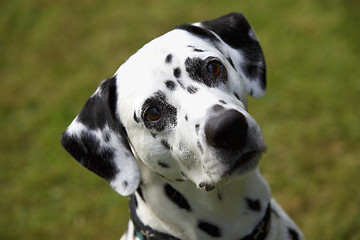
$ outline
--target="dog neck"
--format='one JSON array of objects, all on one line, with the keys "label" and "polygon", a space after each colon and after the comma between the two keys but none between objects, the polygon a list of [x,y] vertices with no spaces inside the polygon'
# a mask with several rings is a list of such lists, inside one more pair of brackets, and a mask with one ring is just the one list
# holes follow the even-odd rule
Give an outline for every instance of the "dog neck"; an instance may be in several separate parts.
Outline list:
[{"label": "dog neck", "polygon": [[[254,234],[260,239],[258,235],[266,235],[266,229],[269,225],[270,199],[270,191],[268,185],[260,173],[259,168],[243,177],[216,188],[208,193],[195,187],[194,183],[187,181],[182,182],[170,181],[145,167],[141,168],[142,181],[136,192],[131,197],[130,203],[131,215],[135,228],[139,234],[143,234],[143,239],[211,239],[211,237],[225,239],[236,236],[240,239],[256,239],[247,236]],[[152,238],[148,236],[157,236]]]}]

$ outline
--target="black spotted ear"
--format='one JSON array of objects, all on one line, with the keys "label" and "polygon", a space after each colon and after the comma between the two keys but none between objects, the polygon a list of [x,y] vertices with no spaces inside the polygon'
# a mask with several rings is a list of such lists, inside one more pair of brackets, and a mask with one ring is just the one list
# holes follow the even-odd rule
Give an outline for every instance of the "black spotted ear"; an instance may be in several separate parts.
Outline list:
[{"label": "black spotted ear", "polygon": [[95,92],[88,100],[80,113],[69,126],[62,136],[61,144],[80,164],[107,180],[112,187],[121,195],[126,196],[134,192],[138,187],[140,180],[139,172],[137,163],[127,139],[126,131],[122,124],[117,116],[116,105],[117,100],[116,81],[115,75],[114,77],[103,81]]},{"label": "black spotted ear", "polygon": [[231,13],[216,19],[193,24],[211,31],[213,33],[225,43],[225,47],[230,58],[235,68],[243,79],[245,83],[248,94],[254,97],[261,97],[265,94],[266,86],[266,70],[264,56],[258,40],[253,30],[244,16],[240,13]]}]

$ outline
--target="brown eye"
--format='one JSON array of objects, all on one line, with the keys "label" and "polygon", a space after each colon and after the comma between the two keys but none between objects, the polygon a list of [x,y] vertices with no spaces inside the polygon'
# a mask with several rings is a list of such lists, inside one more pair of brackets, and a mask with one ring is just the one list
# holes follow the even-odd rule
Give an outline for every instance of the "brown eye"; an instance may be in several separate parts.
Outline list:
[{"label": "brown eye", "polygon": [[214,60],[210,62],[209,62],[207,66],[207,70],[209,74],[213,77],[217,77],[221,73],[222,67],[220,63],[218,61]]},{"label": "brown eye", "polygon": [[154,107],[152,107],[148,109],[145,114],[146,119],[150,121],[156,121],[160,119],[161,115],[161,111]]}]

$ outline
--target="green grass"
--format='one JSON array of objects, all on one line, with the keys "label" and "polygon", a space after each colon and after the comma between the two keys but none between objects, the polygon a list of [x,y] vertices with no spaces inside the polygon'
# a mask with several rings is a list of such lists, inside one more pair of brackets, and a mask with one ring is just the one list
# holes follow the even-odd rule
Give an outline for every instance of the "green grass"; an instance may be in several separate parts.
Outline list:
[{"label": "green grass", "polygon": [[360,193],[358,185],[360,168],[360,108],[359,104],[360,86],[360,33],[357,26],[360,21],[360,4],[356,1],[348,0],[260,1],[165,1],[102,1],[80,0],[76,1],[6,0],[0,2],[0,189],[0,239],[118,239],[125,229],[128,216],[127,199],[118,195],[101,179],[78,165],[60,146],[61,133],[76,115],[102,79],[111,76],[123,61],[149,40],[170,30],[177,24],[214,18],[232,11],[242,11],[255,29],[264,50],[268,68],[268,90],[264,99],[250,99],[250,111],[262,128],[269,148],[261,163],[262,170],[272,188],[275,197],[303,230],[308,239],[360,239]]}]

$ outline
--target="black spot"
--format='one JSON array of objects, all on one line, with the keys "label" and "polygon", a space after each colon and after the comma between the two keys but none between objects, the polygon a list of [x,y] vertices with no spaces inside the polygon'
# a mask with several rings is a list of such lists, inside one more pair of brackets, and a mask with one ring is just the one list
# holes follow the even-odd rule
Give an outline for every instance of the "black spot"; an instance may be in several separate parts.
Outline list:
[{"label": "black spot", "polygon": [[247,204],[250,209],[254,211],[261,211],[261,204],[259,199],[253,200],[249,198],[245,198]]},{"label": "black spot", "polygon": [[219,102],[225,105],[228,103],[223,100],[219,100]]},{"label": "black spot", "polygon": [[176,27],[176,29],[179,29],[187,31],[192,34],[203,39],[207,40],[215,46],[220,43],[220,41],[214,34],[207,30],[201,27],[196,26],[188,24],[184,24]]},{"label": "black spot", "polygon": [[197,142],[197,145],[199,149],[202,154],[204,153],[204,150],[200,142]]},{"label": "black spot", "polygon": [[182,89],[186,89],[185,86],[182,81],[178,80],[177,81],[178,83]]},{"label": "black spot", "polygon": [[100,85],[96,94],[89,98],[81,111],[78,117],[78,121],[79,121],[91,129],[105,128],[103,127],[107,124],[113,128],[118,128],[119,126],[118,120],[115,115],[116,109],[117,94],[116,91],[116,77],[113,77],[102,82]]},{"label": "black spot", "polygon": [[169,144],[166,140],[161,140],[162,145],[167,149],[170,150],[171,148]]},{"label": "black spot", "polygon": [[198,82],[202,82],[202,80],[204,73],[204,69],[203,69],[205,64],[203,60],[199,58],[187,58],[185,62],[186,70],[189,74],[190,78]]},{"label": "black spot", "polygon": [[165,192],[168,198],[180,208],[184,209],[188,211],[192,211],[191,207],[188,202],[183,195],[173,188],[173,187],[168,184],[167,183],[164,187]]},{"label": "black spot", "polygon": [[93,95],[95,96],[90,97],[87,101],[79,115],[78,118],[79,121],[84,124],[90,129],[103,128],[107,122],[109,112],[106,108],[106,105],[105,100],[97,95]]},{"label": "black spot", "polygon": [[126,187],[127,189],[128,183],[127,181],[123,181],[123,185],[125,189]]},{"label": "black spot", "polygon": [[194,86],[189,86],[187,89],[187,91],[191,94],[195,94],[198,90],[198,88]]},{"label": "black spot", "polygon": [[151,133],[152,137],[155,138],[156,138],[157,134],[152,132]]},{"label": "black spot", "polygon": [[188,121],[188,115],[186,113],[185,118],[185,120]]},{"label": "black spot", "polygon": [[200,124],[196,124],[195,126],[196,134],[198,135],[200,128]]},{"label": "black spot", "polygon": [[158,165],[163,168],[170,168],[168,164],[164,162],[160,161],[158,161]]},{"label": "black spot", "polygon": [[185,61],[185,66],[190,78],[195,81],[201,83],[202,83],[209,87],[216,87],[227,82],[227,72],[226,68],[222,65],[220,61],[216,61],[220,64],[221,69],[219,75],[215,77],[211,75],[208,71],[207,67],[208,63],[209,63],[215,60],[217,60],[212,57],[210,57],[204,60],[200,58],[187,58]]},{"label": "black spot", "polygon": [[184,182],[186,180],[182,179],[174,179],[178,182]]},{"label": "black spot", "polygon": [[103,137],[105,142],[108,143],[109,142],[111,137],[109,132],[108,131],[104,131],[106,132],[103,132]]},{"label": "black spot", "polygon": [[204,52],[204,50],[196,48],[194,48],[194,52]]},{"label": "black spot", "polygon": [[108,181],[111,181],[120,171],[117,167],[114,158],[114,149],[108,147],[100,146],[100,142],[98,138],[93,134],[89,132],[84,131],[79,134],[79,136],[65,133],[63,134],[61,142],[62,146],[82,165]]},{"label": "black spot", "polygon": [[293,228],[288,228],[288,232],[290,237],[291,237],[292,240],[298,240],[299,239],[299,235],[296,230],[292,229]]},{"label": "black spot", "polygon": [[222,195],[220,191],[219,190],[217,195],[219,200],[222,201]]},{"label": "black spot", "polygon": [[137,187],[139,188],[136,190],[139,195],[143,201],[144,202],[146,202],[144,198],[143,193],[141,187]]},{"label": "black spot", "polygon": [[176,89],[176,85],[174,81],[170,80],[169,80],[165,82],[166,87],[172,91]]},{"label": "black spot", "polygon": [[[146,127],[150,129],[153,129],[157,131],[162,131],[166,128],[175,127],[177,124],[177,112],[176,108],[167,102],[167,100],[166,95],[161,91],[157,91],[159,92],[154,93],[154,96],[146,100],[142,107],[142,118]],[[149,108],[156,108],[161,114],[161,118],[155,121],[151,121],[146,118],[145,114]]]},{"label": "black spot", "polygon": [[181,74],[181,72],[180,68],[175,68],[173,73],[176,78],[180,78]]},{"label": "black spot", "polygon": [[231,58],[227,58],[227,59],[233,68],[236,69],[234,64]]},{"label": "black spot", "polygon": [[135,208],[139,207],[138,206],[138,202],[135,194],[134,194],[132,195],[131,196],[131,201],[132,199],[134,206],[135,204]]},{"label": "black spot", "polygon": [[240,102],[240,98],[237,93],[234,93],[234,95]]},{"label": "black spot", "polygon": [[187,175],[183,172],[181,172],[181,176],[184,178],[187,178]]},{"label": "black spot", "polygon": [[200,220],[198,222],[198,228],[205,232],[209,235],[213,237],[221,237],[221,229],[218,227],[210,223]]},{"label": "black spot", "polygon": [[204,52],[206,51],[195,47],[191,45],[189,45],[186,47],[192,48],[194,52]]},{"label": "black spot", "polygon": [[134,121],[137,123],[141,122],[139,121],[141,120],[137,117],[136,112],[134,112],[133,117]]},{"label": "black spot", "polygon": [[172,54],[168,54],[166,57],[165,62],[169,64],[170,63],[172,62],[172,56],[173,58]]},{"label": "black spot", "polygon": [[249,95],[252,96],[253,96],[253,89],[250,89]]}]

